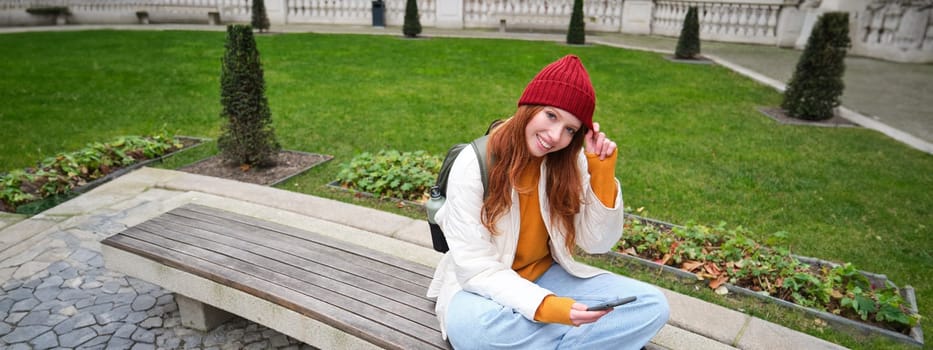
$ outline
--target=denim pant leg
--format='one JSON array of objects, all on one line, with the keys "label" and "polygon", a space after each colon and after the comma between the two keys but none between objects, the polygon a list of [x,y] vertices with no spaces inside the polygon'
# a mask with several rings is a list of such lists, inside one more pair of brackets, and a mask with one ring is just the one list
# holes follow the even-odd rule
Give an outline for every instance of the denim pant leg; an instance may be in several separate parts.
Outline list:
[{"label": "denim pant leg", "polygon": [[473,349],[555,349],[561,338],[571,327],[559,324],[538,323],[529,320],[519,313],[492,300],[470,292],[460,291],[453,298],[448,308],[446,319],[448,339],[453,347],[458,350]]},{"label": "denim pant leg", "polygon": [[621,297],[636,296],[637,300],[628,304],[619,306],[596,322],[572,328],[562,337],[558,349],[639,349],[649,342],[666,323],[669,316],[669,307],[666,299],[659,289],[646,283],[615,274],[603,274],[586,279],[575,277],[567,273],[560,265],[554,264],[536,283],[560,295],[570,297],[583,304],[591,305]]},{"label": "denim pant leg", "polygon": [[525,318],[520,314],[491,300],[469,292],[461,291],[455,295],[447,311],[447,331],[450,342],[457,349],[597,349],[601,348],[624,349],[638,349],[648,342],[666,322],[668,317],[667,301],[657,288],[641,282],[613,274],[606,274],[587,279],[576,278],[567,273],[555,263],[536,283],[553,291],[558,295],[572,297],[581,303],[592,304],[620,297],[635,295],[639,299],[629,304],[618,307],[595,323],[575,327],[559,324],[536,323]]}]

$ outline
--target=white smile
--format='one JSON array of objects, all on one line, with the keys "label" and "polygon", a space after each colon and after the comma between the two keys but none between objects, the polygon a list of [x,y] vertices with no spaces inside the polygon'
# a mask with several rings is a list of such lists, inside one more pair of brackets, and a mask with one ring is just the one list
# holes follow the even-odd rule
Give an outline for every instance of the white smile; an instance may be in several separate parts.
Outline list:
[{"label": "white smile", "polygon": [[544,149],[549,150],[553,147],[553,146],[544,141],[539,135],[536,135],[537,140],[540,146],[541,145]]}]

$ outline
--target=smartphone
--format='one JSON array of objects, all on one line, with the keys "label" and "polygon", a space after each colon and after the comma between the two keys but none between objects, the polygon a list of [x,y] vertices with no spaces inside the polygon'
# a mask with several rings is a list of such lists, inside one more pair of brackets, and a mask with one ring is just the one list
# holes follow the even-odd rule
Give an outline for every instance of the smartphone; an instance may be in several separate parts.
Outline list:
[{"label": "smartphone", "polygon": [[602,303],[588,307],[587,311],[599,311],[606,310],[611,308],[629,303],[635,301],[637,298],[634,296],[623,298],[618,298],[614,300],[607,302]]}]

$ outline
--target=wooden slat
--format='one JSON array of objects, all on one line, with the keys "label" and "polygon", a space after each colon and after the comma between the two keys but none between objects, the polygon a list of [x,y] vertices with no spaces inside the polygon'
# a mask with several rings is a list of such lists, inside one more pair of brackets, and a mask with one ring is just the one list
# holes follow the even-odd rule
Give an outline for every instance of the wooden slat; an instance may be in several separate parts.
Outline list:
[{"label": "wooden slat", "polygon": [[[136,226],[136,229],[192,246],[204,251],[218,254],[241,261],[250,267],[254,266],[268,270],[271,275],[260,274],[255,276],[274,282],[274,276],[287,281],[293,278],[296,284],[295,289],[300,291],[308,287],[300,284],[312,285],[335,293],[344,298],[342,302],[348,305],[369,305],[379,310],[375,313],[366,317],[380,320],[386,317],[395,316],[403,317],[402,323],[390,324],[406,331],[419,332],[421,327],[405,327],[407,321],[413,321],[424,327],[438,331],[436,318],[427,310],[415,308],[397,301],[396,298],[404,297],[405,293],[388,289],[382,289],[387,295],[382,295],[346,282],[330,278],[315,271],[281,262],[263,255],[262,252],[270,253],[275,256],[281,256],[279,252],[257,245],[224,236],[220,234],[200,229],[166,223],[166,225],[158,225],[153,220]],[[136,231],[128,234],[136,238]],[[235,268],[239,265],[233,265],[228,268]],[[395,322],[393,319],[384,322]]]},{"label": "wooden slat", "polygon": [[417,339],[338,307],[323,301],[275,284],[269,284],[252,276],[233,271],[218,263],[201,259],[130,237],[122,233],[106,239],[102,243],[146,258],[176,269],[184,270],[196,275],[247,293],[282,306],[314,319],[328,324],[340,330],[371,342],[381,347],[389,349],[443,348],[439,333],[436,338]]},{"label": "wooden slat", "polygon": [[247,216],[199,205],[187,205],[172,211],[175,215],[181,215],[186,211],[190,211],[213,215],[221,218],[221,224],[227,224],[239,222],[267,230],[289,235],[308,238],[325,245],[329,246],[363,257],[367,260],[399,267],[401,272],[406,274],[414,272],[429,280],[433,279],[433,268],[378,251],[368,249],[365,255],[359,254],[359,246],[351,243],[291,227]]},{"label": "wooden slat", "polygon": [[258,236],[263,233],[262,237],[274,236],[287,243],[287,247],[282,250],[301,256],[312,254],[321,255],[321,251],[327,251],[326,258],[310,257],[318,261],[345,261],[341,264],[345,270],[347,264],[359,267],[353,271],[370,280],[389,285],[395,288],[411,292],[420,296],[424,295],[431,278],[421,276],[396,265],[396,261],[385,261],[375,260],[358,252],[349,252],[323,243],[316,239],[316,234],[304,232],[300,235],[283,234],[277,231],[272,231],[246,224],[228,221],[222,224],[220,222],[223,218],[185,211],[174,211],[162,216],[163,219],[217,232],[230,231],[231,235],[240,232],[246,232],[245,236]]},{"label": "wooden slat", "polygon": [[212,208],[195,205],[187,205],[129,229],[102,242],[164,264],[240,290],[290,309],[387,348],[450,348],[441,337],[437,321],[433,314],[433,302],[424,296],[432,274],[429,267],[349,243],[306,231]]},{"label": "wooden slat", "polygon": [[426,297],[427,285],[416,285],[410,282],[393,278],[385,278],[368,269],[364,269],[350,261],[334,258],[332,254],[316,244],[264,231],[243,232],[232,228],[221,231],[183,217],[164,215],[146,222],[147,225],[159,225],[175,230],[181,230],[185,227],[196,230],[210,230],[223,234],[215,239],[230,245],[244,244],[243,249],[253,251],[262,255],[324,276],[379,293],[392,294],[402,302],[425,311],[433,315],[433,302]]}]

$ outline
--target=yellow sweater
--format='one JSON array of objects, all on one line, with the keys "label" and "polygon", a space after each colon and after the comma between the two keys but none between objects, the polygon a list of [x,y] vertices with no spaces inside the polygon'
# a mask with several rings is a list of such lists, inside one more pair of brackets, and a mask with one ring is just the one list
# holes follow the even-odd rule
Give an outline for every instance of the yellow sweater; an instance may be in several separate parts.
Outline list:
[{"label": "yellow sweater", "polygon": [[[549,239],[540,209],[539,202],[538,184],[540,177],[540,166],[542,159],[538,159],[531,162],[523,171],[515,187],[523,190],[519,192],[520,216],[520,232],[515,259],[511,268],[526,280],[534,281],[544,274],[553,262],[549,246]],[[617,158],[615,153],[601,161],[596,155],[586,153],[587,157],[591,186],[595,194],[604,205],[611,206],[615,203],[616,190],[614,173]],[[536,311],[535,320],[540,322],[557,323],[572,325],[569,316],[572,304],[576,302],[571,298],[550,295],[545,298]]]}]

